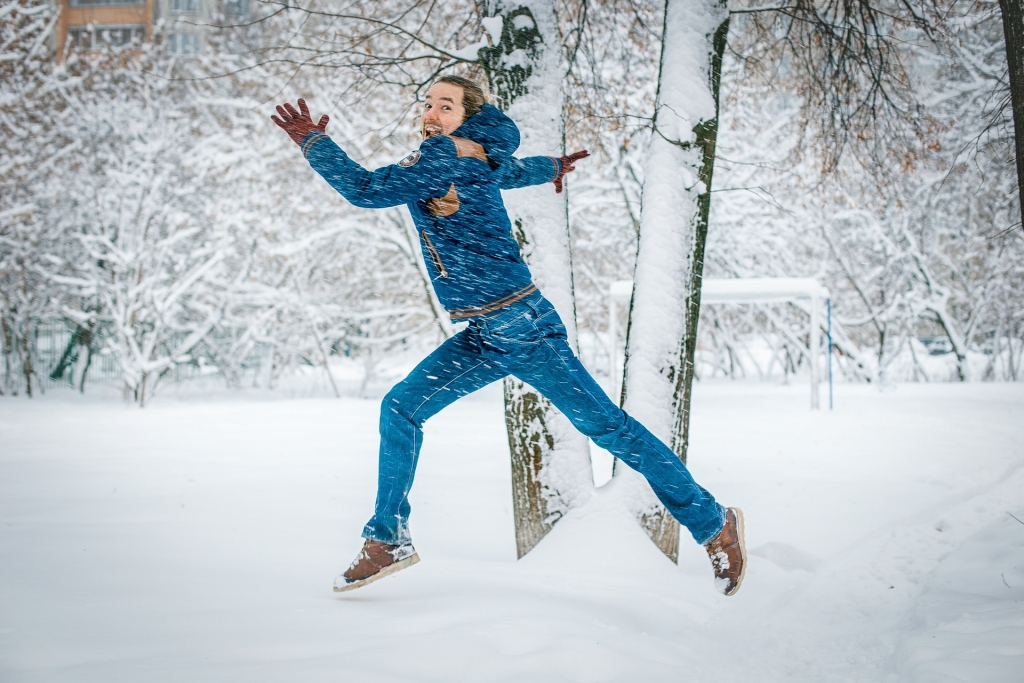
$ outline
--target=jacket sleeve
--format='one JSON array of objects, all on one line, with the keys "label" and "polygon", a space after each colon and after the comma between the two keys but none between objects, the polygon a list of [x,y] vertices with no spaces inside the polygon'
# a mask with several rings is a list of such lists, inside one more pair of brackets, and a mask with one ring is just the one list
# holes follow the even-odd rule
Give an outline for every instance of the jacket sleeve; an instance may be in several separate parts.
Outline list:
[{"label": "jacket sleeve", "polygon": [[448,137],[429,138],[422,143],[419,152],[409,156],[415,161],[406,165],[392,164],[370,172],[353,160],[324,133],[315,132],[306,136],[301,145],[302,151],[312,168],[353,205],[364,208],[386,208],[433,197],[443,197],[449,190],[455,174],[456,149]]},{"label": "jacket sleeve", "polygon": [[534,156],[521,159],[513,157],[503,164],[499,170],[502,174],[498,184],[502,190],[513,189],[542,184],[553,181],[561,169],[561,161],[555,157]]}]

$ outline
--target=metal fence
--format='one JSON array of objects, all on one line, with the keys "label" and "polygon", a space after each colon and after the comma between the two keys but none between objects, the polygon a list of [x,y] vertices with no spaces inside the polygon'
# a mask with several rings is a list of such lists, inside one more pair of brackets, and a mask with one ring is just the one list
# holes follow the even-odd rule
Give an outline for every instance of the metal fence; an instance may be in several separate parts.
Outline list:
[{"label": "metal fence", "polygon": [[[51,375],[57,367],[72,341],[76,331],[76,326],[67,320],[59,319],[43,320],[36,326],[34,334],[34,363],[45,386],[50,387],[71,385],[73,365],[69,363],[63,374],[55,378]],[[122,374],[121,368],[113,355],[99,344],[91,355],[89,366],[85,378],[86,383],[119,380]],[[97,336],[103,335],[102,330]]]}]

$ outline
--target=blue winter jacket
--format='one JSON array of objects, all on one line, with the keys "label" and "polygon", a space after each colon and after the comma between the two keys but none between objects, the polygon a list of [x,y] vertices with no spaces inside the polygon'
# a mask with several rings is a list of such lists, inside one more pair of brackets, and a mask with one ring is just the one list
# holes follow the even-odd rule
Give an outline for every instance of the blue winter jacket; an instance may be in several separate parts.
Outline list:
[{"label": "blue winter jacket", "polygon": [[324,133],[313,132],[302,141],[302,152],[314,169],[354,206],[380,209],[406,203],[418,230],[422,251],[438,297],[454,321],[464,319],[499,309],[537,290],[516,241],[511,234],[511,225],[499,191],[549,182],[561,171],[560,160],[548,156],[519,159],[512,156],[521,141],[516,124],[492,105],[485,105],[482,111],[467,120],[451,135],[426,138],[417,150],[398,163],[369,171],[360,166]]}]

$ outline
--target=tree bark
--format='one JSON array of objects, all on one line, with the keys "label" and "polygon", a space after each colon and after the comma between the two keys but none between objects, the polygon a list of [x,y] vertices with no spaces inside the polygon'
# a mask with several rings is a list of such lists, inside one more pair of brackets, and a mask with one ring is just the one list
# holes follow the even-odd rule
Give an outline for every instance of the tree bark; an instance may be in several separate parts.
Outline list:
[{"label": "tree bark", "polygon": [[35,372],[31,353],[32,347],[29,337],[30,331],[26,327],[21,338],[22,354],[22,369],[26,384],[26,394],[29,398],[33,398],[32,381]]},{"label": "tree bark", "polygon": [[[669,445],[685,463],[687,456],[689,421],[704,253],[707,232],[715,146],[717,137],[720,73],[729,22],[726,4],[717,0],[667,0],[653,137],[646,168],[638,252],[628,330],[623,407]],[[660,504],[645,481],[625,468],[618,467],[615,473],[632,481],[634,510],[642,526],[666,556],[675,562],[678,557],[679,525]]]},{"label": "tree bark", "polygon": [[[483,3],[482,14],[493,45],[479,51],[480,61],[498,106],[512,117],[520,127],[523,142],[518,155],[555,154],[564,147],[563,96],[560,72],[554,9],[552,0],[498,0]],[[592,493],[593,481],[587,441],[548,401],[523,382],[509,376],[504,382],[505,412],[511,456],[514,511],[518,557],[526,555],[570,508],[583,504]],[[567,328],[570,345],[576,346],[575,307],[565,195],[557,195],[551,186],[511,192],[505,198],[514,233],[538,287],[554,305]]]},{"label": "tree bark", "polygon": [[17,383],[14,377],[14,369],[12,361],[15,351],[12,336],[11,325],[8,324],[8,319],[6,315],[0,315],[0,333],[2,331],[4,360],[5,364],[4,371],[4,382],[5,386],[13,395],[17,396]]},{"label": "tree bark", "polygon": [[1021,212],[1022,230],[1024,230],[1024,7],[1021,0],[1000,0],[1006,46],[1011,102],[1013,114],[1015,151],[1018,186],[1018,201]]}]

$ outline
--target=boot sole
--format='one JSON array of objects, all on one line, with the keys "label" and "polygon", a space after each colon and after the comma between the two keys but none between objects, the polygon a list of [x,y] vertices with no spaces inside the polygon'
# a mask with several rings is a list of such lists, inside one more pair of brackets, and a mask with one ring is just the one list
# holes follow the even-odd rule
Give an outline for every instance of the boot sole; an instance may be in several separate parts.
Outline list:
[{"label": "boot sole", "polygon": [[741,570],[735,585],[730,592],[724,595],[728,596],[734,595],[739,589],[745,576],[747,557],[745,542],[744,517],[741,508],[731,508],[735,513],[737,520],[737,537],[740,550],[741,560]]},{"label": "boot sole", "polygon": [[333,592],[345,592],[368,585],[380,579],[384,578],[419,562],[418,552],[413,555],[398,561],[381,570],[381,571],[367,578],[339,587],[336,584],[333,588]]}]

